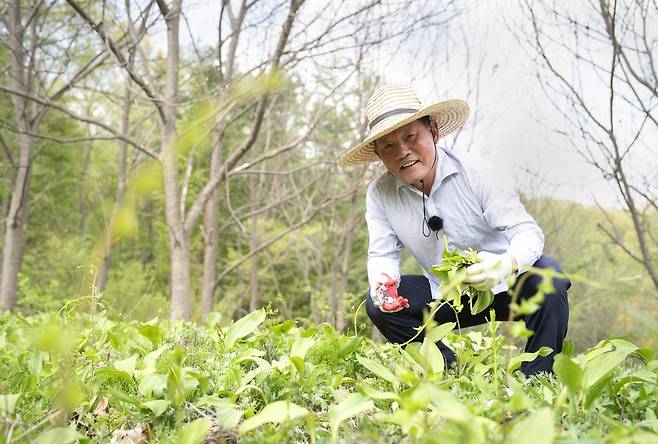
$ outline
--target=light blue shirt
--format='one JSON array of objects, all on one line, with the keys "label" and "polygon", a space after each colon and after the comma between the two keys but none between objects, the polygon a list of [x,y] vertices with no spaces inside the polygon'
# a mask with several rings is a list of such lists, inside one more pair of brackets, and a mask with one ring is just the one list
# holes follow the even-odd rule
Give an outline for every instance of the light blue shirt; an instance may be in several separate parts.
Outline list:
[{"label": "light blue shirt", "polygon": [[[437,153],[437,166],[431,191],[426,199],[427,217],[437,215],[443,219],[443,227],[438,233],[438,239],[433,231],[429,238],[422,235],[423,207],[421,191],[400,181],[388,172],[377,178],[369,185],[366,196],[366,220],[369,232],[368,275],[370,287],[373,288],[382,271],[395,279],[400,277],[400,252],[405,246],[419,263],[430,283],[433,299],[440,299],[439,280],[428,271],[431,265],[442,263],[443,241],[445,234],[449,249],[485,251],[499,254],[507,252],[515,258],[519,267],[518,274],[524,272],[537,261],[543,252],[544,242],[543,232],[521,203],[518,196],[501,176],[483,165],[482,159],[477,159],[467,155],[460,155],[438,148]],[[509,289],[507,283],[502,283],[492,289],[495,294]]]}]

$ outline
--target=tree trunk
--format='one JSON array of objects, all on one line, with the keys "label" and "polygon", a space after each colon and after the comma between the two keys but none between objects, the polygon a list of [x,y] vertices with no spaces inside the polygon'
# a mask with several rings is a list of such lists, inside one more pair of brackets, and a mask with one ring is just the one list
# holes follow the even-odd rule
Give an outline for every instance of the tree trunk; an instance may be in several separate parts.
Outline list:
[{"label": "tree trunk", "polygon": [[31,179],[31,165],[33,150],[33,138],[23,132],[20,136],[20,150],[19,163],[6,224],[5,238],[3,252],[2,273],[0,277],[0,312],[11,311],[14,307],[16,302],[18,275],[20,270],[25,241],[25,234],[24,229],[27,222],[27,208],[29,187]]},{"label": "tree trunk", "polygon": [[351,254],[354,238],[356,210],[358,203],[359,194],[356,188],[351,197],[346,224],[346,230],[344,244],[343,242],[342,260],[340,268],[340,277],[337,287],[338,299],[336,309],[337,316],[336,319],[336,326],[337,330],[342,332],[345,327],[344,308],[343,310],[342,301],[346,293],[348,288],[349,270]]},{"label": "tree trunk", "polygon": [[166,22],[167,30],[167,50],[165,84],[165,100],[162,104],[163,120],[161,124],[162,144],[162,156],[165,202],[165,217],[168,229],[170,253],[171,309],[169,317],[173,320],[183,319],[189,321],[191,312],[190,275],[190,245],[188,233],[185,232],[180,202],[181,196],[178,186],[176,108],[178,96],[179,42],[180,0],[173,0],[171,8],[167,8],[163,1],[158,3]]},{"label": "tree trunk", "polygon": [[79,205],[81,234],[81,238],[84,239],[88,236],[88,219],[89,209],[87,204],[86,187],[86,181],[89,168],[91,161],[91,156],[92,142],[88,141],[85,145],[84,150],[84,157],[82,169],[80,174],[79,191]]},{"label": "tree trunk", "polygon": [[[250,263],[250,290],[251,294],[250,307],[250,311],[254,311],[258,309],[260,304],[258,284],[258,255],[256,254],[252,256]],[[251,219],[250,247],[251,251],[255,250],[258,246],[258,239],[257,216],[253,215]],[[252,202],[255,202],[255,198],[253,190],[255,189],[254,180],[251,180],[252,192]]]},{"label": "tree trunk", "polygon": [[[250,311],[254,311],[258,309],[260,305],[258,273],[258,255],[254,254],[250,261],[250,291],[251,295],[250,306]],[[259,175],[251,175],[249,179],[250,193],[250,202],[255,207],[259,196],[263,194],[261,189],[263,184],[263,178]],[[250,245],[250,251],[256,250],[259,245],[258,217],[255,213],[251,218],[249,241]],[[267,212],[264,212],[263,218],[267,218]],[[269,132],[268,130],[267,140],[269,141]],[[252,154],[258,155],[257,151]]]},{"label": "tree trunk", "polygon": [[[219,189],[215,188],[206,203],[204,210],[204,259],[203,276],[201,298],[201,319],[205,320],[213,308],[214,302],[216,266],[219,235],[218,231]],[[220,130],[215,133],[211,155],[210,164],[210,173],[212,177],[213,171],[218,171],[221,167],[221,146],[223,139],[223,131]]]},{"label": "tree trunk", "polygon": [[[127,178],[127,143],[124,141],[120,141],[118,161],[118,181],[115,201],[111,218],[113,222],[122,204],[125,193]],[[103,292],[107,282],[107,278],[111,261],[113,241],[114,242],[112,230],[107,229],[102,262],[98,277],[97,286],[97,292]],[[130,88],[126,87],[124,97],[124,101],[121,130],[122,134],[128,134],[130,117],[131,97]]]},{"label": "tree trunk", "polygon": [[[34,142],[31,136],[27,134],[33,130],[30,113],[30,109],[25,98],[18,95],[11,95],[17,126],[21,132],[19,137],[20,149],[18,166],[16,172],[15,183],[7,216],[5,230],[5,238],[3,250],[2,270],[0,276],[0,312],[13,310],[16,302],[18,274],[20,270],[25,242],[25,234],[24,230],[28,215],[27,211],[29,188],[31,177],[31,165],[34,147]],[[9,79],[11,88],[21,93],[29,93],[29,88],[25,66],[24,31],[21,19],[21,2],[17,0],[9,8],[8,36],[10,44],[11,65]]]}]

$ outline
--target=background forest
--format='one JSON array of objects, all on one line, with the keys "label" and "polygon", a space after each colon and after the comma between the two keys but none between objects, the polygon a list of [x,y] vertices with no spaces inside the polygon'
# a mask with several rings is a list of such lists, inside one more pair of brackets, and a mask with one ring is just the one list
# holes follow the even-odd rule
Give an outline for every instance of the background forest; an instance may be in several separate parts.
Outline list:
[{"label": "background forest", "polygon": [[[0,6],[0,220],[2,260],[1,308],[25,315],[58,309],[69,302],[85,312],[92,297],[116,320],[164,318],[204,321],[210,312],[220,313],[224,323],[266,305],[282,318],[314,323],[327,321],[341,330],[350,324],[367,289],[366,272],[367,234],[363,215],[365,186],[383,170],[380,165],[346,170],[336,167],[337,156],[365,133],[364,102],[381,82],[401,80],[392,67],[413,58],[421,64],[402,68],[407,83],[415,83],[422,97],[452,97],[456,89],[472,107],[471,121],[461,133],[440,143],[452,150],[485,154],[488,130],[498,125],[484,98],[491,66],[507,63],[479,51],[468,23],[483,6],[474,2],[374,1],[347,2],[283,1],[154,2],[40,1],[4,1]],[[571,320],[569,335],[583,349],[606,337],[630,334],[638,344],[655,348],[657,337],[658,256],[656,118],[658,78],[656,74],[656,5],[650,1],[603,1],[571,6],[546,1],[496,2],[496,9],[514,12],[490,18],[503,24],[532,67],[516,74],[532,84],[532,97],[543,97],[536,116],[555,137],[554,142],[605,181],[613,203],[578,202],[552,196],[540,163],[511,171],[525,205],[546,232],[546,253],[555,257],[568,272],[581,277],[570,290]],[[462,74],[451,85],[435,72],[448,63]],[[419,271],[412,258],[404,258],[405,272]],[[202,15],[212,16],[213,27],[203,26]]]}]

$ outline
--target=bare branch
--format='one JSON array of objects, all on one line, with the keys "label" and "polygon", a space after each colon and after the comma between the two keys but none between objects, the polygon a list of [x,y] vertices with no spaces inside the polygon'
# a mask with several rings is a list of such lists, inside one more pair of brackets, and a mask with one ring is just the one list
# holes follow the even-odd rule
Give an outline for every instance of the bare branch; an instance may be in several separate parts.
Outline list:
[{"label": "bare branch", "polygon": [[[133,69],[129,69],[129,63],[111,38],[105,34],[102,23],[96,23],[81,7],[75,0],[66,0],[69,5],[85,20],[107,46],[118,60],[120,67],[126,71],[130,77],[143,91],[157,109],[162,122],[166,122],[166,116],[162,104],[162,100],[158,98],[145,81],[136,75]],[[158,5],[161,10],[167,6],[163,1],[158,1]]]},{"label": "bare branch", "polygon": [[48,100],[43,99],[27,94],[0,85],[0,90],[13,95],[19,96],[32,101],[59,111],[79,121],[97,126],[111,133],[118,139],[124,141],[140,151],[155,159],[159,157],[153,152],[127,136],[119,133],[117,130],[102,122],[88,117],[82,116],[62,106]]},{"label": "bare branch", "polygon": [[354,187],[341,194],[326,200],[321,204],[315,208],[301,220],[293,225],[277,234],[277,235],[262,243],[252,250],[246,255],[224,269],[220,275],[216,279],[214,287],[217,288],[225,277],[236,269],[245,262],[261,251],[267,248],[279,240],[303,226],[309,222],[322,210],[340,201],[354,192]]}]

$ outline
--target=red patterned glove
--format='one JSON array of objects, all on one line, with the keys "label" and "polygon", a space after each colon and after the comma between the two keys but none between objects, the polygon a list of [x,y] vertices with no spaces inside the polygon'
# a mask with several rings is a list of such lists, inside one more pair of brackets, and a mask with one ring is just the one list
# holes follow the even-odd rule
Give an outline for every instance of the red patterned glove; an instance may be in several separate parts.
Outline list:
[{"label": "red patterned glove", "polygon": [[408,299],[398,295],[397,286],[397,282],[385,273],[381,275],[387,279],[382,282],[378,282],[375,288],[376,297],[373,297],[373,301],[379,308],[382,312],[391,313],[396,312],[409,307]]}]

